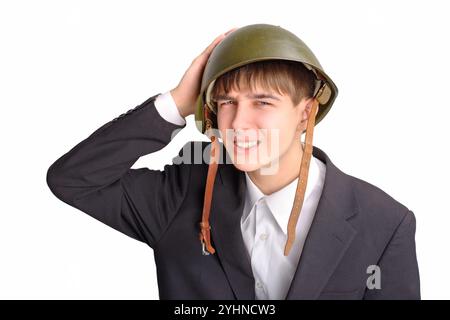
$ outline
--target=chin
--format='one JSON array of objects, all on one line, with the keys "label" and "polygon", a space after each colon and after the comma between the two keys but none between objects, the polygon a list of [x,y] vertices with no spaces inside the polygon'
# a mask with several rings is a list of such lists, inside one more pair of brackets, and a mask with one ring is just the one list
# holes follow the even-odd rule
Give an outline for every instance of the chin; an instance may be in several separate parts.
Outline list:
[{"label": "chin", "polygon": [[237,164],[233,162],[233,165],[239,170],[245,172],[250,172],[255,171],[261,168],[263,166],[259,164],[251,164],[241,163]]},{"label": "chin", "polygon": [[237,163],[233,161],[233,164],[238,170],[249,173],[247,172],[259,171],[260,174],[265,175],[272,175],[277,173],[279,169],[277,161],[269,161],[266,163]]}]

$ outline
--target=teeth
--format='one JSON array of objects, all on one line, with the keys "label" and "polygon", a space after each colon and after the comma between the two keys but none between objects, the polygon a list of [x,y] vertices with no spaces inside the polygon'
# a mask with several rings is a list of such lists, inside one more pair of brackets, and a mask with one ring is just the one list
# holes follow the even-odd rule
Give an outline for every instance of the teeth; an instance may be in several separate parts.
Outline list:
[{"label": "teeth", "polygon": [[257,145],[258,141],[252,141],[250,142],[235,142],[238,147],[241,148],[251,148]]}]

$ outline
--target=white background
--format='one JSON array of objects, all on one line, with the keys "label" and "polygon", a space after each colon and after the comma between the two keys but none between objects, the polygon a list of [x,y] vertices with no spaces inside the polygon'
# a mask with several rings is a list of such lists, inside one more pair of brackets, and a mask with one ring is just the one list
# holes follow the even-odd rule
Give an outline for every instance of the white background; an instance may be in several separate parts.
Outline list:
[{"label": "white background", "polygon": [[[102,125],[146,100],[150,96],[174,88],[193,59],[218,35],[232,28],[257,23],[278,25],[295,33],[313,50],[327,72],[334,80],[340,91],[334,107],[315,131],[314,144],[324,150],[341,170],[376,185],[412,210],[417,218],[416,240],[423,299],[448,299],[450,280],[448,276],[450,232],[448,146],[450,48],[448,37],[450,26],[448,1],[219,1],[1,1],[0,8],[1,204],[0,215],[0,299],[159,299],[153,253],[149,247],[108,227],[57,199],[46,186],[46,171],[52,163]],[[158,153],[143,157],[133,166],[161,169],[187,141],[204,139],[195,129],[191,115],[188,126],[169,146]]]}]

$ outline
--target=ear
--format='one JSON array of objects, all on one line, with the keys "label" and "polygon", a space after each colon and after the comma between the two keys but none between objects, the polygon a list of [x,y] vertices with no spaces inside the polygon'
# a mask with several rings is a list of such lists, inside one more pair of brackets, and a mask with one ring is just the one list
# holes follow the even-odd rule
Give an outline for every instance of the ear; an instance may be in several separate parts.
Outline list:
[{"label": "ear", "polygon": [[[314,98],[311,98],[307,99],[302,101],[304,102],[302,102],[305,106],[303,111],[301,113],[301,119],[298,128],[299,131],[302,132],[305,130],[306,130],[307,121],[310,115]],[[318,110],[317,108],[316,113],[314,116],[317,116]]]},{"label": "ear", "polygon": [[[315,98],[309,98],[307,101],[307,103],[304,111],[303,112],[303,117],[302,121],[307,121],[310,115],[314,99]],[[318,116],[317,115],[319,108],[318,110],[317,108],[316,113],[314,116]]]}]

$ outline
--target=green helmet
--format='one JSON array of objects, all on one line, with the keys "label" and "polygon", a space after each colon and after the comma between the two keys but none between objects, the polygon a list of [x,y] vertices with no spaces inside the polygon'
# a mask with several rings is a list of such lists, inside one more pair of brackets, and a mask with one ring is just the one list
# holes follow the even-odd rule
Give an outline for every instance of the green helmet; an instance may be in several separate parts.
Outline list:
[{"label": "green helmet", "polygon": [[301,63],[316,75],[316,85],[315,96],[319,103],[319,109],[316,118],[316,124],[322,120],[330,109],[338,93],[337,87],[324,71],[318,60],[313,53],[302,40],[292,33],[280,27],[267,24],[255,24],[239,28],[228,35],[214,48],[208,60],[203,73],[200,92],[197,102],[195,117],[197,129],[202,133],[206,131],[205,112],[212,121],[212,127],[217,129],[217,121],[213,109],[210,94],[217,78],[234,69],[253,62],[268,60],[281,60],[296,61]]}]

